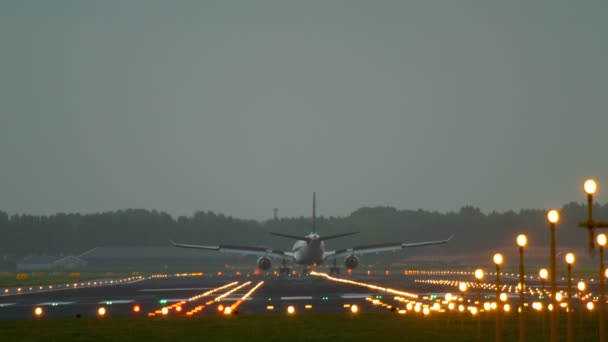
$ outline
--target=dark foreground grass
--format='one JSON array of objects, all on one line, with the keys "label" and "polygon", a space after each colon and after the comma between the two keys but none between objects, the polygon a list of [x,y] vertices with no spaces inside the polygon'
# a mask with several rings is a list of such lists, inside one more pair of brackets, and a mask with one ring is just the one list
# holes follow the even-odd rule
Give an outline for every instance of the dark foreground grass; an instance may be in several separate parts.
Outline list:
[{"label": "dark foreground grass", "polygon": [[[228,317],[205,315],[193,318],[134,318],[70,319],[21,321],[8,321],[0,322],[0,341],[130,341],[136,340],[169,341],[305,341],[386,341],[390,340],[403,341],[477,341],[477,320],[469,318],[462,321],[458,315],[441,315],[426,317],[411,314],[401,315],[387,312],[362,314],[355,316],[347,314],[319,314],[307,313],[289,317],[277,314],[244,314]],[[575,335],[577,341],[593,341],[598,339],[596,316],[579,317],[575,314]],[[536,313],[527,318],[527,341],[548,341],[548,321],[544,332],[542,317]],[[495,337],[495,321],[493,316],[481,317],[480,341],[492,341]],[[505,341],[517,341],[519,336],[517,316],[512,314],[505,318]],[[560,323],[560,340],[566,340],[566,323],[564,315]]]}]

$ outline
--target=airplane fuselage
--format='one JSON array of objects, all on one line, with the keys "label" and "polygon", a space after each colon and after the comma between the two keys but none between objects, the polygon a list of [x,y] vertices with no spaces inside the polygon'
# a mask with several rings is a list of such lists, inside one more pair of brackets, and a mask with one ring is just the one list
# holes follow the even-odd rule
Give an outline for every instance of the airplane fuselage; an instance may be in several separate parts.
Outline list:
[{"label": "airplane fuselage", "polygon": [[323,258],[325,250],[325,243],[321,241],[319,235],[312,233],[307,236],[308,241],[302,240],[296,241],[292,248],[294,255],[294,259],[296,264],[305,265],[319,265],[323,262]]}]

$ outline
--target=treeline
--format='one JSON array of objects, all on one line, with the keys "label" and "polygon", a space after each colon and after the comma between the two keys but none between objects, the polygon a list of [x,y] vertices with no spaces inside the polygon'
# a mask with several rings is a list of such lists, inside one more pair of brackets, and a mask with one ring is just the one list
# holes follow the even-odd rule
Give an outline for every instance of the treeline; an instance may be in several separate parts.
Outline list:
[{"label": "treeline", "polygon": [[[13,215],[0,211],[0,256],[12,255],[17,256],[32,254],[65,255],[70,254],[77,255],[96,246],[134,246],[169,245],[169,239],[183,242],[205,244],[229,243],[236,244],[263,245],[268,247],[289,249],[294,242],[268,235],[269,231],[303,235],[310,233],[311,219],[307,217],[287,218],[265,221],[245,220],[210,212],[198,212],[191,216],[182,216],[175,218],[166,213],[153,210],[130,209],[93,214],[67,214],[61,213],[49,216]],[[398,241],[418,241],[443,239],[455,234],[454,242],[441,247],[441,253],[451,254],[487,251],[513,245],[516,234],[524,231],[528,234],[530,243],[536,246],[549,246],[549,230],[544,209],[483,213],[478,208],[467,206],[456,212],[443,213],[423,210],[400,210],[390,207],[370,207],[360,208],[347,217],[320,217],[316,223],[319,235],[335,234],[357,230],[360,234],[328,242],[332,249],[364,244]],[[577,227],[577,222],[586,218],[586,207],[581,204],[571,203],[560,209],[562,219],[558,227],[557,241],[560,248],[584,248],[587,243],[587,236],[584,230]],[[605,219],[608,212],[608,205],[596,205],[594,209],[599,215],[596,219]]]}]

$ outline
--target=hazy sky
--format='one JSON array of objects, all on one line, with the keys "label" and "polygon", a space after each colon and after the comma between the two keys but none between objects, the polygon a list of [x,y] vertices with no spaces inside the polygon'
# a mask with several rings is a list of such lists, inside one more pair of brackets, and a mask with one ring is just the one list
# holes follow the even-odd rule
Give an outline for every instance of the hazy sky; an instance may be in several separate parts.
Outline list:
[{"label": "hazy sky", "polygon": [[[210,210],[244,218],[269,219],[275,206],[281,216],[309,215],[312,192],[317,191],[320,215],[345,215],[362,206],[389,205],[402,209],[457,210],[464,205],[475,205],[485,211],[558,206],[572,200],[583,201],[582,180],[591,175],[608,187],[608,1],[257,1],[2,1],[0,10],[0,209],[12,213],[94,212],[124,208],[160,209],[175,215],[191,214],[197,210]],[[604,203],[608,198],[605,191],[598,199]]]}]

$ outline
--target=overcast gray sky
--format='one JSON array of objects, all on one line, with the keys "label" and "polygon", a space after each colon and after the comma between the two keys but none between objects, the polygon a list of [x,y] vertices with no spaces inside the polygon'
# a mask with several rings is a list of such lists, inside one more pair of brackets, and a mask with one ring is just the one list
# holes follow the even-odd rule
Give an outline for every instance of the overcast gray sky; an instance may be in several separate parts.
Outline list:
[{"label": "overcast gray sky", "polygon": [[[320,215],[345,215],[362,206],[388,205],[403,209],[456,210],[465,205],[475,205],[485,211],[558,206],[572,200],[583,201],[582,182],[588,176],[595,176],[608,188],[608,1],[57,1],[3,1],[0,9],[0,210],[15,213],[93,212],[125,208],[159,209],[178,216],[208,209],[243,218],[268,219],[276,206],[281,216],[309,215],[312,192],[317,191]],[[600,202],[607,198],[600,187]]]}]

